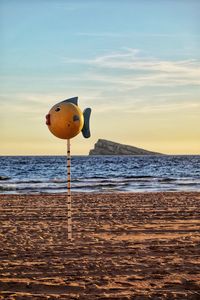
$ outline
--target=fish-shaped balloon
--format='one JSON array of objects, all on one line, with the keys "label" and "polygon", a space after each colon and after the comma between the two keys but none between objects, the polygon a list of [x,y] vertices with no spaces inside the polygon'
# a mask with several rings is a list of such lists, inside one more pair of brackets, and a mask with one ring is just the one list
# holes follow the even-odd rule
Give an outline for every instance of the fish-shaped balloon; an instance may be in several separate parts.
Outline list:
[{"label": "fish-shaped balloon", "polygon": [[70,139],[74,137],[81,132],[85,138],[90,138],[90,122],[91,108],[87,108],[82,112],[78,105],[78,96],[73,98],[67,99],[56,104],[51,108],[49,112],[46,116],[46,123],[51,133],[57,137],[63,139]]}]

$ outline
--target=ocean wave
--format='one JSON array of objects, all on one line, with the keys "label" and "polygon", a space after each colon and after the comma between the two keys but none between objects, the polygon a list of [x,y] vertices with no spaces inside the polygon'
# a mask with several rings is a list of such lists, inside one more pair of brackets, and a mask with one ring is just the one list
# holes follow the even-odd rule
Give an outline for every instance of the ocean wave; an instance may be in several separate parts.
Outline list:
[{"label": "ocean wave", "polygon": [[200,182],[178,182],[175,184],[180,185],[182,185],[185,186],[183,185],[188,186],[199,186],[200,188]]},{"label": "ocean wave", "polygon": [[174,178],[158,178],[158,181],[161,182],[174,182],[177,180]]},{"label": "ocean wave", "polygon": [[[133,177],[127,177],[100,179],[89,178],[77,179],[73,180],[72,177],[71,188],[73,190],[91,190],[114,189],[112,190],[119,189],[123,190],[126,189],[138,189],[147,188],[152,189],[153,187],[158,189],[162,189],[164,187],[173,189],[179,186],[197,186],[200,184],[200,180],[190,180],[185,178],[181,179],[169,178],[159,178],[151,176],[135,176]],[[10,182],[9,183],[3,182],[0,186],[0,191],[31,191],[62,190],[66,190],[67,186],[67,180],[62,178],[55,178],[48,180],[25,180]]]},{"label": "ocean wave", "polygon": [[42,184],[46,182],[50,182],[49,181],[41,180],[20,180],[12,182],[15,184],[36,184],[41,183]]},{"label": "ocean wave", "polygon": [[[167,190],[171,191],[176,190],[182,191],[187,190],[200,190],[200,156],[173,156],[151,157],[146,156],[134,157],[113,156],[105,157],[94,157],[90,156],[78,157],[72,157],[71,180],[71,187],[73,191],[130,191],[163,191]],[[0,179],[0,193],[30,193],[61,192],[66,191],[67,185],[67,174],[66,157],[56,156],[52,157],[38,156],[22,157],[0,157],[1,172]]]},{"label": "ocean wave", "polygon": [[15,191],[16,189],[16,187],[14,186],[0,186],[0,191]]},{"label": "ocean wave", "polygon": [[6,181],[12,179],[10,177],[6,176],[0,175],[0,181]]},{"label": "ocean wave", "polygon": [[141,179],[145,178],[143,179],[152,178],[156,178],[154,176],[148,175],[133,175],[135,176],[131,175],[125,175],[124,178],[137,179]]}]

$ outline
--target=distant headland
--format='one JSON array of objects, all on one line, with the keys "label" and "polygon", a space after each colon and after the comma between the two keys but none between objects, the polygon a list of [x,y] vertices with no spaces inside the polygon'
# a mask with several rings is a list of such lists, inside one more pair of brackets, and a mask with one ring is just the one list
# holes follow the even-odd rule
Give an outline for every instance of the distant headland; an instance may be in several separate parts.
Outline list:
[{"label": "distant headland", "polygon": [[161,153],[159,153],[146,150],[139,148],[133,146],[127,145],[122,144],[103,139],[99,139],[95,144],[93,149],[90,150],[89,155],[164,155]]}]

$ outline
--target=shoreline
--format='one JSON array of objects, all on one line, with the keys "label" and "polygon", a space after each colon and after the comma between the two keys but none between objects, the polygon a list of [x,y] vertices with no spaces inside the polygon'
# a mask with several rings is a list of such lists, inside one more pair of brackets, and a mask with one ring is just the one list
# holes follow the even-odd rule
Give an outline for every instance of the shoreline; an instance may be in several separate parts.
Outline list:
[{"label": "shoreline", "polygon": [[[81,191],[73,191],[71,188],[71,194],[76,196],[79,195],[88,195],[86,194],[93,195],[103,195],[122,194],[127,195],[127,194],[131,195],[138,194],[169,194],[167,193],[174,194],[200,194],[200,190],[196,190],[196,191],[193,190],[181,191],[178,190],[174,191],[171,190],[167,191],[166,190],[160,191],[119,191],[113,190],[109,192],[109,191],[102,192],[96,191],[89,191],[91,192],[85,191],[87,192]],[[0,200],[1,202],[1,197],[8,196],[14,197],[17,196],[29,197],[42,196],[62,196],[62,197],[67,195],[67,189],[66,192],[49,193],[45,192],[39,193],[41,192],[35,193],[0,193]]]},{"label": "shoreline", "polygon": [[197,299],[200,295],[200,256],[199,252],[200,232],[200,192],[180,192],[124,192],[98,193],[72,192],[73,242],[68,242],[67,237],[67,211],[66,194],[34,194],[30,195],[14,194],[0,194],[0,299],[91,299],[120,299],[124,300],[139,299]]}]

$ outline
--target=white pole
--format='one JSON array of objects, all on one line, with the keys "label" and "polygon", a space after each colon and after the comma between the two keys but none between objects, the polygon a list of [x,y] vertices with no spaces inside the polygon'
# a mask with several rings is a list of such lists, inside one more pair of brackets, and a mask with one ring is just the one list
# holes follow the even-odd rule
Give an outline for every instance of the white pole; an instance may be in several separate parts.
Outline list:
[{"label": "white pole", "polygon": [[68,216],[68,238],[71,242],[72,238],[72,221],[71,204],[71,174],[70,170],[71,164],[70,147],[70,139],[68,139],[67,142],[67,198]]}]

